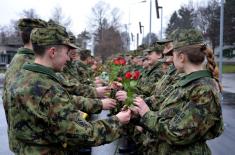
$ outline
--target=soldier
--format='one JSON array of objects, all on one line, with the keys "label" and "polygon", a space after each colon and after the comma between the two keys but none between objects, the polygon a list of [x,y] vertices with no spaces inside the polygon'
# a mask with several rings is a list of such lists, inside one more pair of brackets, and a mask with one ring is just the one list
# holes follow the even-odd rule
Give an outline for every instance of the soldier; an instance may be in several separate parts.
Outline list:
[{"label": "soldier", "polygon": [[[150,110],[144,100],[138,97],[134,101],[135,106],[134,111],[138,112],[142,118],[140,120],[145,130],[149,131],[156,140],[152,145],[154,147],[143,154],[158,154],[165,155],[172,154],[170,155],[183,154],[212,154],[205,141],[219,136],[223,130],[223,126],[222,115],[219,96],[220,96],[220,85],[218,81],[218,73],[214,59],[212,50],[210,49],[204,44],[199,43],[200,38],[191,38],[186,35],[184,39],[178,40],[178,42],[173,53],[173,61],[177,71],[185,73],[185,75],[173,85],[174,88],[160,105],[159,110],[155,111]],[[204,70],[203,64],[205,57],[208,62],[208,70]]]},{"label": "soldier", "polygon": [[[68,34],[64,30],[57,27],[50,27],[46,28],[39,28],[32,31],[31,38],[35,55],[35,62],[32,64],[25,64],[22,70],[17,74],[17,78],[10,87],[11,93],[11,97],[9,97],[11,104],[9,111],[9,121],[11,129],[11,133],[18,142],[19,150],[14,152],[18,154],[51,154],[64,155],[67,151],[83,147],[99,145],[113,141],[121,136],[122,128],[122,124],[128,123],[130,116],[130,110],[123,111],[105,120],[100,120],[93,122],[87,122],[80,117],[78,104],[81,100],[76,96],[72,96],[64,89],[56,75],[55,72],[62,71],[67,60],[69,60],[68,53],[70,48],[75,48],[77,47],[69,42]],[[79,107],[83,110],[86,111],[83,107]]]},{"label": "soldier", "polygon": [[[57,74],[64,82],[64,87],[72,94],[82,96],[91,98],[104,97],[105,94],[111,90],[107,87],[95,87],[92,85],[87,84],[89,83],[84,83],[84,81],[88,78],[82,75],[87,72],[86,71],[80,64],[78,56],[78,49],[73,49],[69,51],[69,55],[70,59],[66,64],[62,72],[57,73]],[[70,35],[70,41],[73,43],[75,43],[75,36]]]},{"label": "soldier", "polygon": [[160,45],[156,45],[158,46],[152,47],[152,48],[145,51],[145,52],[149,52],[148,53],[147,57],[149,61],[149,65],[151,65],[152,66],[150,70],[145,73],[146,74],[141,75],[139,79],[136,88],[137,86],[137,94],[146,96],[146,97],[150,96],[150,95],[154,88],[154,83],[155,83],[163,76],[162,67],[162,63],[158,61],[162,58],[163,55],[162,54],[163,49]]},{"label": "soldier", "polygon": [[[32,44],[30,40],[30,34],[33,28],[35,28],[46,27],[47,23],[44,21],[40,19],[36,19],[24,18],[18,21],[18,26],[23,43],[24,47],[19,48],[17,52],[13,58],[6,72],[5,76],[3,92],[3,98],[2,96],[6,118],[8,125],[8,130],[10,129],[8,121],[8,113],[9,103],[7,102],[7,98],[9,98],[9,93],[10,89],[9,89],[11,84],[16,80],[16,75],[20,70],[24,63],[29,62],[33,62],[34,58],[34,53],[32,49]],[[11,149],[12,150],[16,149],[12,146],[15,144],[11,144],[14,142],[11,139],[11,135],[9,135],[9,130],[8,132],[9,140],[10,144],[9,145]]]}]

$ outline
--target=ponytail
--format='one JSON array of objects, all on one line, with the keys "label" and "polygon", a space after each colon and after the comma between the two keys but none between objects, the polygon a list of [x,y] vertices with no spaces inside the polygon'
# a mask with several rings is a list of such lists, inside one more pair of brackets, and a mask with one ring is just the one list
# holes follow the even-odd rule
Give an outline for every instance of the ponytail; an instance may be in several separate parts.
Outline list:
[{"label": "ponytail", "polygon": [[207,69],[211,72],[213,77],[216,81],[218,84],[220,91],[222,91],[222,87],[219,81],[219,71],[217,65],[216,66],[214,55],[212,49],[209,48],[205,45],[207,44],[203,44],[202,46],[201,44],[201,51],[205,53],[207,61],[207,66],[206,64]]}]

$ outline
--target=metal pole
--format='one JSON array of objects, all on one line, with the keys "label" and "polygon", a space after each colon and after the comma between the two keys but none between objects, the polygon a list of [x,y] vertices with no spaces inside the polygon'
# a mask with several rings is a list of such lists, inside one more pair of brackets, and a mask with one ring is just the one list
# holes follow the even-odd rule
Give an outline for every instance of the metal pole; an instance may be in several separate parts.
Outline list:
[{"label": "metal pole", "polygon": [[220,16],[220,46],[219,61],[219,70],[220,74],[219,75],[219,79],[222,85],[222,69],[223,53],[223,37],[224,21],[224,0],[221,0]]},{"label": "metal pole", "polygon": [[149,43],[149,47],[151,43],[151,27],[152,19],[151,21],[152,17],[152,0],[150,0],[150,13],[149,26],[149,37],[148,39]]},{"label": "metal pole", "polygon": [[162,40],[163,31],[162,27],[163,23],[163,7],[161,7],[161,34],[160,39]]}]

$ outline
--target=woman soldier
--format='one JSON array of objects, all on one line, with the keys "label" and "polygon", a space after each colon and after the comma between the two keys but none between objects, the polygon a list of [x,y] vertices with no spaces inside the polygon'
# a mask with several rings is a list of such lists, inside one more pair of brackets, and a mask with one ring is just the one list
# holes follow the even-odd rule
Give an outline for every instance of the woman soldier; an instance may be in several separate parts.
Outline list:
[{"label": "woman soldier", "polygon": [[[154,144],[155,149],[144,152],[144,154],[181,155],[190,154],[206,155],[211,153],[205,141],[219,136],[223,130],[223,125],[221,108],[220,103],[220,85],[218,81],[218,73],[212,51],[206,45],[193,42],[191,39],[186,37],[185,40],[180,40],[173,53],[173,61],[176,69],[180,72],[185,73],[185,75],[173,85],[175,89],[170,93],[161,104],[158,111],[151,111],[148,106],[142,98],[138,97],[134,100],[135,107],[133,111],[138,112],[141,117],[141,122],[144,129],[150,132],[156,139]],[[207,66],[208,70],[204,70],[204,66],[205,56],[208,62]]]}]

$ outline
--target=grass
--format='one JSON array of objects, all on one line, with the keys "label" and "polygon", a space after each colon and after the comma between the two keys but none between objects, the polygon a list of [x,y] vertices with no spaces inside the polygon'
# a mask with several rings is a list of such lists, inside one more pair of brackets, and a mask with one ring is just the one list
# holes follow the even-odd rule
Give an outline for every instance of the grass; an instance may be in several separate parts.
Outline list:
[{"label": "grass", "polygon": [[235,73],[235,64],[223,64],[223,73]]}]

